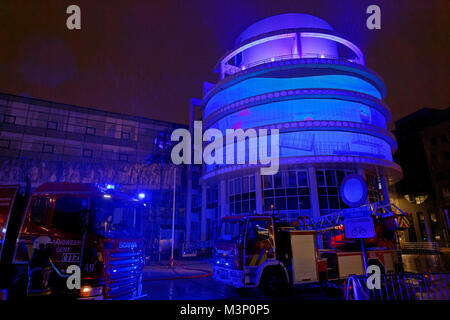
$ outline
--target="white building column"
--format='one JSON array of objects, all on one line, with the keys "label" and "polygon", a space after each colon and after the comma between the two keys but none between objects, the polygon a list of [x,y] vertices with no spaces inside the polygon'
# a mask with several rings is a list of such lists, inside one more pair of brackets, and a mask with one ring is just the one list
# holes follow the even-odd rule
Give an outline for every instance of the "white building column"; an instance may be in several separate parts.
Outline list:
[{"label": "white building column", "polygon": [[[319,203],[318,192],[316,176],[315,168],[313,167],[309,167],[308,170],[308,174],[309,184],[311,195],[311,206],[313,214],[313,220],[317,219],[320,215],[320,208]],[[323,249],[323,242],[322,233],[317,233],[316,240],[317,238],[317,242],[319,249]]]},{"label": "white building column", "polygon": [[226,199],[227,193],[227,181],[228,180],[224,179],[220,181],[219,186],[219,193],[218,191],[220,210],[220,217],[224,217],[229,215],[229,211],[227,207],[227,203]]},{"label": "white building column", "polygon": [[260,169],[257,169],[255,173],[255,187],[256,207],[256,213],[258,214],[262,214],[263,212],[263,204],[262,189],[261,176]]},{"label": "white building column", "polygon": [[206,184],[202,184],[201,189],[202,194],[201,195],[201,230],[201,241],[206,241],[207,233],[206,227],[207,227],[206,223],[207,219],[206,220],[207,208],[207,186]]},{"label": "white building column", "polygon": [[318,193],[317,183],[316,176],[315,168],[313,167],[309,167],[308,170],[308,174],[309,184],[311,195],[311,204],[313,215],[313,219],[317,219],[320,215],[320,211]]},{"label": "white building column", "polygon": [[387,186],[386,177],[384,176],[382,176],[380,177],[382,189],[383,200],[383,204],[389,204],[390,202],[390,200]]}]

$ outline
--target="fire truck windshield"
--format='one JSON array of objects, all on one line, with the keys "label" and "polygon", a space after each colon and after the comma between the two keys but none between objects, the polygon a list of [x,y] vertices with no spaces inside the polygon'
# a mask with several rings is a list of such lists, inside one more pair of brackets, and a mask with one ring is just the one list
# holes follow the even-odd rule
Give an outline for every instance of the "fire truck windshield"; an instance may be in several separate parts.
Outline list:
[{"label": "fire truck windshield", "polygon": [[240,219],[231,219],[229,220],[223,220],[221,224],[219,236],[218,236],[217,240],[236,242],[239,242],[242,238],[242,236],[244,232],[244,227],[245,223],[244,220]]},{"label": "fire truck windshield", "polygon": [[111,197],[107,198],[103,197],[94,197],[92,200],[92,206],[90,222],[92,228],[95,233],[103,236],[112,237],[139,237],[142,233],[141,223],[142,219],[142,208],[137,202],[120,199],[115,199]]}]

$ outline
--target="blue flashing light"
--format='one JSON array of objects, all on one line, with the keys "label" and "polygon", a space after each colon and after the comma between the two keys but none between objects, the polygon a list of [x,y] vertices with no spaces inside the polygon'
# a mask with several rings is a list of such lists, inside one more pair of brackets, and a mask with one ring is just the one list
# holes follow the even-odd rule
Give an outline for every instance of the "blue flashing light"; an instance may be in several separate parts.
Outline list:
[{"label": "blue flashing light", "polygon": [[6,233],[6,228],[3,228],[2,231],[2,233]]},{"label": "blue flashing light", "polygon": [[114,190],[115,189],[115,185],[109,184],[107,184],[106,187],[107,190]]},{"label": "blue flashing light", "polygon": [[229,266],[229,263],[227,262],[224,264],[227,266]]},{"label": "blue flashing light", "polygon": [[139,193],[138,196],[138,198],[142,200],[143,199],[147,196],[146,195],[145,193]]},{"label": "blue flashing light", "polygon": [[220,264],[220,260],[218,260],[217,259],[216,264]]}]

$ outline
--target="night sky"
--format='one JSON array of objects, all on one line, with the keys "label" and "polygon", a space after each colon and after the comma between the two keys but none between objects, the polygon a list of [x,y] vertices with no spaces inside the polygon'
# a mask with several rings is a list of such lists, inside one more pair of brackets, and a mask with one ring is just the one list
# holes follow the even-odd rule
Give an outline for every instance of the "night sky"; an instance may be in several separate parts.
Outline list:
[{"label": "night sky", "polygon": [[[213,66],[227,50],[231,49],[238,34],[254,22],[275,14],[294,12],[316,15],[330,23],[336,31],[360,47],[365,54],[366,65],[381,75],[387,85],[388,95],[386,101],[392,109],[394,120],[423,107],[445,108],[450,106],[450,0],[415,0],[372,0],[366,1],[330,0],[277,0],[175,1],[101,0],[0,0],[0,92],[9,93],[111,111],[182,123],[188,123],[189,97],[201,97],[203,81],[216,81],[217,75],[213,73]],[[71,4],[79,5],[82,12],[82,30],[71,31],[66,28],[66,8]],[[375,3],[381,7],[381,30],[367,30],[366,25],[366,7]]]}]

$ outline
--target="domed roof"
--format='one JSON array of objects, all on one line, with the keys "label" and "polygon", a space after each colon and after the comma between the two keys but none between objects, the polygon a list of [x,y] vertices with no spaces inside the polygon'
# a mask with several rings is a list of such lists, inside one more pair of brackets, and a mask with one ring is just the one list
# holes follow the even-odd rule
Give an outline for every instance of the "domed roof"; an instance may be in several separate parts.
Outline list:
[{"label": "domed roof", "polygon": [[310,28],[323,29],[332,31],[333,29],[326,21],[322,19],[308,14],[296,13],[287,13],[269,17],[259,21],[251,25],[240,34],[236,41],[236,45],[246,40],[255,36],[273,31],[285,29],[296,28]]}]

